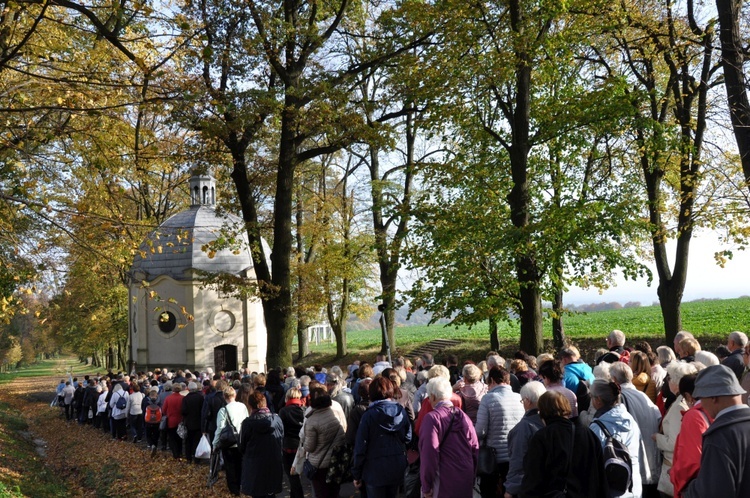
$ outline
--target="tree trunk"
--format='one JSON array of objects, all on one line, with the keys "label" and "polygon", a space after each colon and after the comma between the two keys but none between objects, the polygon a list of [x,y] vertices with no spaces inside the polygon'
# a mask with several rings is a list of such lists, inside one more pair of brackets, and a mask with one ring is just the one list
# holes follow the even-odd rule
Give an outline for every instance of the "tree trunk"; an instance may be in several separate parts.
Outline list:
[{"label": "tree trunk", "polygon": [[289,112],[285,110],[282,121],[282,137],[280,145],[275,202],[274,231],[274,243],[271,256],[271,268],[268,267],[261,242],[260,226],[256,202],[248,180],[245,156],[246,144],[234,142],[235,146],[230,148],[233,160],[233,170],[231,175],[236,187],[253,255],[254,268],[261,298],[267,330],[267,343],[266,368],[273,368],[292,364],[291,346],[296,329],[292,303],[291,284],[291,253],[293,237],[291,232],[293,200],[293,179],[295,163],[294,136],[288,116]]},{"label": "tree trunk", "polygon": [[[310,322],[302,311],[302,299],[306,294],[305,289],[307,282],[303,276],[303,272],[298,271],[297,284],[297,328],[298,350],[298,361],[310,354],[308,336],[305,330],[310,326]],[[297,226],[296,233],[297,250],[299,265],[305,265],[311,263],[315,258],[314,242],[310,242],[310,248],[306,251],[303,237],[304,221],[305,214],[302,187],[298,185],[297,200],[296,223]]]},{"label": "tree trunk", "polygon": [[346,322],[341,322],[332,326],[332,327],[336,341],[336,359],[344,357],[348,352],[347,346],[346,329]]},{"label": "tree trunk", "polygon": [[[511,221],[514,227],[518,230],[520,239],[515,263],[519,289],[520,347],[529,354],[538,355],[543,350],[543,322],[540,287],[541,275],[536,260],[534,243],[528,233],[530,200],[528,177],[528,155],[531,149],[530,128],[530,114],[531,78],[533,63],[531,56],[520,43],[515,50],[516,63],[514,89],[515,96],[513,112],[509,123],[512,133],[512,141],[507,147],[510,160],[512,187],[508,197]],[[511,28],[515,33],[522,34],[524,29],[524,16],[522,12],[522,3],[518,0],[510,0],[509,5]],[[537,35],[546,36],[546,30]]]},{"label": "tree trunk", "polygon": [[521,329],[520,348],[529,354],[536,356],[543,351],[543,319],[541,303],[541,295],[539,287],[539,277],[535,262],[531,258],[521,257],[517,263],[517,276],[520,286],[520,308],[519,312]]},{"label": "tree trunk", "polygon": [[[337,348],[336,359],[341,358],[347,354],[346,331],[346,324],[349,314],[350,292],[349,280],[345,277],[342,282],[341,295],[341,300],[338,305],[338,309],[335,309],[334,304],[330,298],[327,302],[326,308],[328,319],[336,339],[336,350]],[[331,283],[326,277],[326,285],[331,285]]]},{"label": "tree trunk", "polygon": [[671,281],[660,281],[657,291],[658,293],[660,306],[664,323],[664,327],[667,344],[672,344],[677,333],[682,330],[681,315],[681,311],[682,289]]},{"label": "tree trunk", "polygon": [[308,337],[307,330],[311,323],[299,319],[297,322],[298,355],[297,362],[300,362],[302,359],[310,354]]},{"label": "tree trunk", "polygon": [[496,318],[490,318],[489,321],[490,346],[491,351],[498,351],[500,347],[498,333],[498,326]]},{"label": "tree trunk", "polygon": [[555,292],[553,306],[552,328],[553,338],[553,343],[556,351],[559,351],[565,347],[565,337],[563,324],[564,298],[564,292],[559,287]]},{"label": "tree trunk", "polygon": [[739,152],[746,183],[750,186],[750,105],[746,89],[746,81],[744,73],[744,58],[743,40],[740,34],[740,14],[743,2],[739,0],[716,0],[720,30],[720,35],[724,80],[730,112],[731,121]]}]

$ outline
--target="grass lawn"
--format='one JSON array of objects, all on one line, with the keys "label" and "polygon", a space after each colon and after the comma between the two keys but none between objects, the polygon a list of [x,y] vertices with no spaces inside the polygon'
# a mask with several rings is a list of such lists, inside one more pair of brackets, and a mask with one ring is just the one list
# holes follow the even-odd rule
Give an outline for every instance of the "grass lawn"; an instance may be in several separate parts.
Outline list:
[{"label": "grass lawn", "polygon": [[[595,349],[604,346],[604,338],[613,329],[624,330],[629,343],[644,339],[655,347],[665,343],[661,312],[659,306],[643,306],[641,307],[567,315],[563,319],[566,337],[578,346],[587,360],[592,362]],[[750,323],[750,298],[688,302],[682,305],[683,329],[694,333],[705,349],[712,350],[726,341],[727,335],[733,330],[747,331]],[[406,355],[420,345],[437,338],[461,340],[461,345],[445,351],[445,354],[456,354],[462,359],[474,359],[483,358],[489,349],[489,327],[487,321],[471,327],[434,325],[428,326],[404,326],[396,329],[397,346],[394,353]],[[380,349],[381,339],[381,329],[352,331],[347,334],[347,344],[350,354],[341,359],[335,359],[336,343],[311,344],[311,356],[303,359],[302,363],[344,364],[355,359],[373,359]],[[502,354],[509,355],[518,349],[519,326],[516,321],[499,323],[498,331]],[[552,351],[551,319],[545,321],[545,346]]]}]

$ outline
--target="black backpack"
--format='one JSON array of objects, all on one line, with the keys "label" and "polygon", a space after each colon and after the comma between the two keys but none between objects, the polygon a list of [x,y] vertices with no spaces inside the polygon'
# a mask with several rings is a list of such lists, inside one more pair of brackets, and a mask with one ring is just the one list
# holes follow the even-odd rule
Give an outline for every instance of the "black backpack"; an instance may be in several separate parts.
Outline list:
[{"label": "black backpack", "polygon": [[598,420],[592,421],[599,426],[605,435],[605,442],[603,450],[605,475],[609,491],[611,496],[620,496],[629,491],[632,492],[632,461],[627,447],[620,441],[612,436],[603,423]]},{"label": "black backpack", "polygon": [[578,413],[580,413],[589,409],[591,403],[590,388],[590,384],[586,379],[580,379],[575,393],[577,399]]}]

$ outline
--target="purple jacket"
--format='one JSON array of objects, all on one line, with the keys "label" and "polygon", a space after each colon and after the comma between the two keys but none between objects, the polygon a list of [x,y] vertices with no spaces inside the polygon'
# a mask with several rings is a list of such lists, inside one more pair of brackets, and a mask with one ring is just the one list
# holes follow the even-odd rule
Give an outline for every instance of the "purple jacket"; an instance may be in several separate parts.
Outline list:
[{"label": "purple jacket", "polygon": [[434,493],[435,498],[464,498],[472,495],[478,455],[478,439],[471,420],[462,410],[453,408],[451,401],[441,401],[424,419],[420,428],[419,439],[419,450],[421,463],[420,474],[423,493]]}]

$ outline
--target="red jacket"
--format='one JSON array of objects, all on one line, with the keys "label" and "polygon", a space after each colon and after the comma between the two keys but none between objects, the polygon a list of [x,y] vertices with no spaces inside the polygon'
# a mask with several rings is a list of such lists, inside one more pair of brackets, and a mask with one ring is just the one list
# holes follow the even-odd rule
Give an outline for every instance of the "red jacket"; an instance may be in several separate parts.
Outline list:
[{"label": "red jacket", "polygon": [[684,413],[679,433],[676,439],[672,466],[669,472],[670,480],[674,487],[674,498],[681,498],[684,490],[689,482],[697,476],[700,466],[702,451],[702,435],[713,421],[701,406],[699,401],[693,407]]},{"label": "red jacket", "polygon": [[167,427],[170,429],[175,429],[182,420],[182,405],[184,398],[179,392],[176,392],[166,397],[164,400],[162,408],[163,415],[167,417]]},{"label": "red jacket", "polygon": [[[425,416],[432,411],[433,411],[433,407],[428,397],[425,397],[422,402],[420,410],[415,423],[415,431],[418,435]],[[451,402],[455,408],[462,409],[463,402],[461,396],[454,392],[451,395]]]}]

